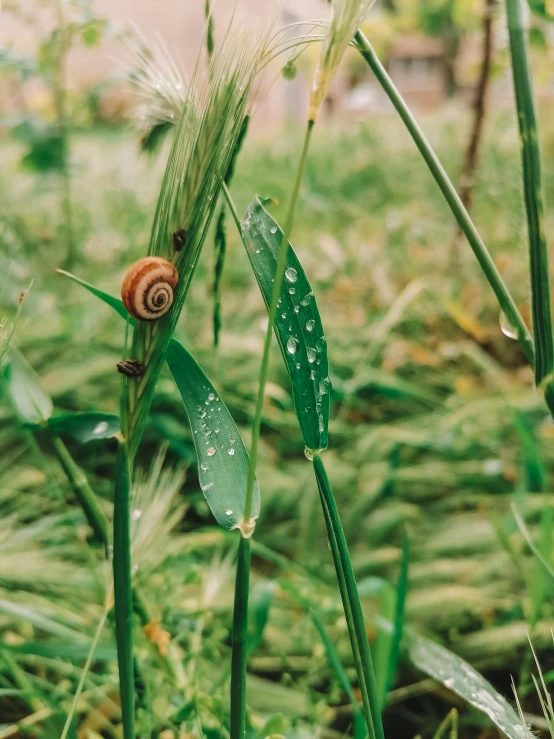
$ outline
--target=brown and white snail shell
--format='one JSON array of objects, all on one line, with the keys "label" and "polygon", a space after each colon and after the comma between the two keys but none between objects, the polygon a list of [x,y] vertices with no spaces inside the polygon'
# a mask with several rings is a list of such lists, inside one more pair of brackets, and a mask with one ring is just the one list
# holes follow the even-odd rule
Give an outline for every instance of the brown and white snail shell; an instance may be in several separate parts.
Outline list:
[{"label": "brown and white snail shell", "polygon": [[150,321],[159,319],[169,311],[172,305],[174,297],[174,290],[178,281],[178,272],[172,263],[162,257],[146,257],[134,263],[127,272],[123,280],[121,292],[124,305],[128,312],[134,317],[140,320]]}]

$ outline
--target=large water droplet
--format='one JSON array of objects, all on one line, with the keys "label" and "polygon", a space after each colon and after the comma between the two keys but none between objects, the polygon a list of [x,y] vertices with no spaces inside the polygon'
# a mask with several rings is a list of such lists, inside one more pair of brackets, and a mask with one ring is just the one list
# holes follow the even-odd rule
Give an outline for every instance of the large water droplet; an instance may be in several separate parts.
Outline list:
[{"label": "large water droplet", "polygon": [[307,350],[308,361],[311,363],[315,362],[316,358],[316,351],[313,347],[308,347]]},{"label": "large water droplet", "polygon": [[213,447],[211,447],[207,449],[207,453],[206,451],[208,457],[214,456],[216,453],[216,449]]},{"label": "large water droplet", "polygon": [[93,434],[97,435],[105,433],[108,429],[108,423],[104,421],[100,422],[95,426],[93,430]]},{"label": "large water droplet", "polygon": [[304,452],[305,455],[308,460],[313,461],[314,455],[314,454],[313,450],[308,448],[309,447],[305,447]]},{"label": "large water droplet", "polygon": [[287,342],[287,350],[291,355],[295,354],[298,349],[299,343],[297,339],[293,337],[289,337],[288,341]]},{"label": "large water droplet", "polygon": [[307,321],[305,327],[308,332],[312,332],[315,326],[315,320],[311,319]]},{"label": "large water droplet", "polygon": [[295,268],[290,267],[288,268],[287,268],[285,272],[285,276],[289,282],[293,283],[297,281],[297,272]]},{"label": "large water droplet", "polygon": [[510,322],[504,312],[501,312],[499,317],[500,327],[503,334],[509,338],[513,339],[517,339],[518,335],[516,330]]},{"label": "large water droplet", "polygon": [[211,392],[208,396],[208,400],[211,401],[215,400],[215,395],[212,393]]},{"label": "large water droplet", "polygon": [[276,228],[278,227],[274,226],[270,229],[270,233],[272,234],[276,234],[278,229]]}]

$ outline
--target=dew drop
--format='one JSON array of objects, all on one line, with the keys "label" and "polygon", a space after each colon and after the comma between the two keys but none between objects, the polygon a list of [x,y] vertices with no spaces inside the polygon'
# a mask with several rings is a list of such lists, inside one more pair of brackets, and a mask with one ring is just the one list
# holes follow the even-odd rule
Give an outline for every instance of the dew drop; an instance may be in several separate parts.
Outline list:
[{"label": "dew drop", "polygon": [[298,349],[299,345],[299,343],[297,339],[293,337],[290,337],[287,342],[287,350],[291,355],[295,354]]},{"label": "dew drop", "polygon": [[504,335],[511,339],[517,339],[518,335],[516,330],[510,322],[504,312],[500,312],[499,321],[501,330]]},{"label": "dew drop", "polygon": [[286,319],[287,316],[286,312],[284,313],[282,313],[281,317],[284,319]]},{"label": "dew drop", "polygon": [[299,313],[300,309],[300,306],[297,305],[296,307],[295,305],[293,309],[295,313]]},{"label": "dew drop", "polygon": [[104,421],[100,422],[95,426],[93,430],[93,434],[97,435],[105,433],[108,429],[108,423]]},{"label": "dew drop", "polygon": [[314,455],[314,454],[313,450],[305,446],[304,453],[306,457],[309,461],[313,461]]},{"label": "dew drop", "polygon": [[206,411],[202,411],[199,415],[201,419],[205,418],[207,414]]},{"label": "dew drop", "polygon": [[295,366],[296,366],[296,369],[300,369],[301,365],[300,361],[299,363],[298,361]]},{"label": "dew drop", "polygon": [[235,449],[233,448],[229,448],[228,451],[229,456],[234,456],[235,453]]},{"label": "dew drop", "polygon": [[233,510],[228,508],[227,510],[226,508],[225,514],[229,516],[233,514]]},{"label": "dew drop", "polygon": [[313,296],[313,292],[309,292],[301,301],[301,305],[305,307],[308,305],[310,301]]},{"label": "dew drop", "polygon": [[208,396],[208,400],[211,401],[215,400],[215,395],[214,393],[210,393]]},{"label": "dew drop", "polygon": [[133,521],[137,521],[141,518],[142,514],[142,511],[139,509],[134,509],[131,514],[131,518]]},{"label": "dew drop", "polygon": [[210,468],[209,467],[206,463],[202,463],[201,465],[201,469],[204,471],[206,471]]},{"label": "dew drop", "polygon": [[277,233],[277,228],[278,227],[274,226],[270,229],[270,233],[273,234]]},{"label": "dew drop", "polygon": [[290,267],[286,269],[285,274],[286,279],[290,282],[293,283],[297,281],[297,273],[296,269]]},{"label": "dew drop", "polygon": [[311,370],[310,374],[310,378],[312,381],[316,379],[316,374],[315,370]]},{"label": "dew drop", "polygon": [[312,332],[314,328],[315,324],[315,320],[311,319],[307,321],[305,327],[308,332]]},{"label": "dew drop", "polygon": [[211,457],[215,455],[216,454],[216,450],[214,447],[210,447],[209,449],[208,447],[207,453],[206,451],[208,457]]},{"label": "dew drop", "polygon": [[229,441],[231,444],[235,443],[236,440],[235,437],[229,437]]},{"label": "dew drop", "polygon": [[295,288],[289,288],[289,290],[288,291],[290,295],[294,295],[296,291]]},{"label": "dew drop", "polygon": [[313,347],[308,347],[307,350],[308,361],[311,363],[315,362],[316,358],[316,351]]}]

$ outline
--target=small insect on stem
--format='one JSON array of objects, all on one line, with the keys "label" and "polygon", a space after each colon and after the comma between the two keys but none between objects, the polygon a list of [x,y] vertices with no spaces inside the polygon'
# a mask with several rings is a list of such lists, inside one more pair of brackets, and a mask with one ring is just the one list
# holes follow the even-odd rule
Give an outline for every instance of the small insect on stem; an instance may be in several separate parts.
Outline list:
[{"label": "small insect on stem", "polygon": [[117,363],[117,368],[118,372],[130,378],[134,378],[143,376],[145,372],[145,366],[140,360],[136,359],[128,359]]},{"label": "small insect on stem", "polygon": [[172,237],[173,241],[173,246],[176,251],[181,251],[186,241],[186,233],[185,229],[181,229],[173,233]]}]

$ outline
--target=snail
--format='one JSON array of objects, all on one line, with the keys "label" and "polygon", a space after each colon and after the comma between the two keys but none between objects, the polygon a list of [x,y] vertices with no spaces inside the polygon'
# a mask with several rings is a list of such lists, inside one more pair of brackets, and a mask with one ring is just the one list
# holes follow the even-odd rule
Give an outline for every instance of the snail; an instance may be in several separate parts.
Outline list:
[{"label": "snail", "polygon": [[174,296],[174,289],[178,281],[178,272],[172,263],[160,257],[145,257],[132,265],[127,272],[123,280],[121,291],[123,303],[128,312],[134,317],[140,320],[149,321],[159,319],[169,311],[172,305]]}]

